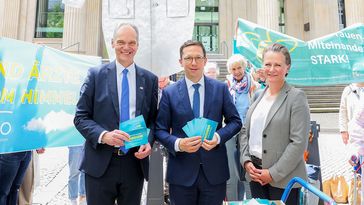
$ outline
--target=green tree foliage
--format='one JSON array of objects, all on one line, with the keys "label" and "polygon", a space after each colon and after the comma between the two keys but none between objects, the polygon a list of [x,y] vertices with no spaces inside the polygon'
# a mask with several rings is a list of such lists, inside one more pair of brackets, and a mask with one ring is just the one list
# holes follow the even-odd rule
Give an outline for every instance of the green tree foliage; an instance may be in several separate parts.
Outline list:
[{"label": "green tree foliage", "polygon": [[54,30],[54,32],[50,31],[51,32],[47,32],[46,37],[49,38],[62,38],[63,34],[64,16],[64,12],[63,12],[61,7],[61,3],[58,3],[57,5],[56,3],[52,10],[48,12],[47,21],[47,27],[53,30]]}]

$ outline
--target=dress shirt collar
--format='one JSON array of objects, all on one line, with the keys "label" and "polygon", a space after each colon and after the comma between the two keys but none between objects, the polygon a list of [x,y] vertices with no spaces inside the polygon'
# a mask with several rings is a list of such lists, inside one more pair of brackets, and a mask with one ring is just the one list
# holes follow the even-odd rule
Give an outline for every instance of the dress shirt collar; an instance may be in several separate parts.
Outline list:
[{"label": "dress shirt collar", "polygon": [[122,65],[116,60],[115,59],[116,65],[116,70],[119,76],[121,75],[124,69],[128,69],[129,71],[129,73],[134,73],[135,71],[135,63],[133,63],[127,67],[125,67]]},{"label": "dress shirt collar", "polygon": [[[193,84],[197,84],[193,82],[186,77],[185,78],[186,84],[188,89],[191,89]],[[200,84],[200,87],[203,88],[204,86],[205,81],[204,80],[204,76],[200,77],[202,78],[196,83]]]}]

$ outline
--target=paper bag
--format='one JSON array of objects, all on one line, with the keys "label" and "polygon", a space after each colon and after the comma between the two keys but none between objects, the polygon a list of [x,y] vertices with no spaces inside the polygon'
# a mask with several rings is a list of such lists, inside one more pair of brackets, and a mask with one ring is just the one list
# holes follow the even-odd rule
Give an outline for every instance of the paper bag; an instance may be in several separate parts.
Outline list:
[{"label": "paper bag", "polygon": [[[360,177],[357,177],[356,186],[354,186],[354,179],[351,180],[349,192],[349,200],[351,205],[359,205],[361,204],[361,181]],[[356,191],[356,203],[354,204],[354,191]]]},{"label": "paper bag", "polygon": [[331,179],[330,188],[331,194],[333,199],[338,203],[347,203],[348,201],[348,185],[344,177],[345,176],[336,176]]},{"label": "paper bag", "polygon": [[330,179],[323,181],[323,192],[327,195],[332,198],[330,187],[332,177],[331,179],[330,177]]}]

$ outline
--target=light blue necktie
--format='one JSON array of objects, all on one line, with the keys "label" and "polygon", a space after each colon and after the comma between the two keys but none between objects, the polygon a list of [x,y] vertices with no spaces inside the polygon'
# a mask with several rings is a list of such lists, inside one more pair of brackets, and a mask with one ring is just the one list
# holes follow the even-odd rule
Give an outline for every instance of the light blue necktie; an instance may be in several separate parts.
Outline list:
[{"label": "light blue necktie", "polygon": [[194,89],[193,100],[193,111],[195,118],[199,118],[200,116],[200,99],[199,90],[200,84],[196,83],[198,84],[194,84],[191,86],[193,86],[195,90]]},{"label": "light blue necktie", "polygon": [[[128,73],[128,69],[125,69],[121,72],[123,72],[122,85],[121,99],[120,102],[121,102],[120,109],[120,122],[122,122],[126,121],[130,119],[129,108],[129,87],[127,75]],[[129,150],[125,148],[125,146],[121,146],[120,149],[125,155],[128,151]]]}]

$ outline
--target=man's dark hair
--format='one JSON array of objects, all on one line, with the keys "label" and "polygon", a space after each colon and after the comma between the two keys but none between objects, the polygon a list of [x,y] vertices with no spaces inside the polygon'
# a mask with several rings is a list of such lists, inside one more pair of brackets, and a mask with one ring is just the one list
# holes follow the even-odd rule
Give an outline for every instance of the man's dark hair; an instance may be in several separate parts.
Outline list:
[{"label": "man's dark hair", "polygon": [[186,41],[185,44],[184,42],[180,48],[180,57],[182,60],[183,50],[185,48],[191,46],[200,46],[202,48],[203,52],[203,57],[206,57],[206,51],[202,43],[198,41],[190,40]]}]

